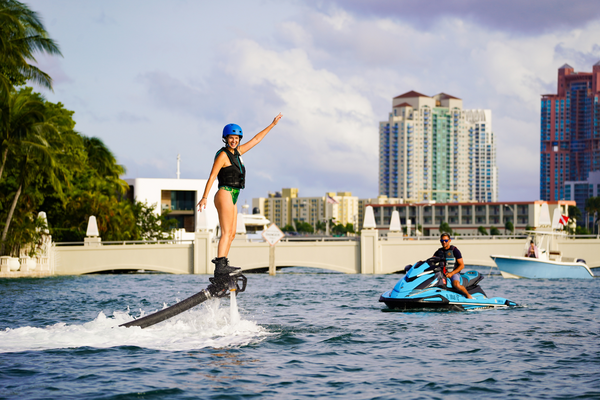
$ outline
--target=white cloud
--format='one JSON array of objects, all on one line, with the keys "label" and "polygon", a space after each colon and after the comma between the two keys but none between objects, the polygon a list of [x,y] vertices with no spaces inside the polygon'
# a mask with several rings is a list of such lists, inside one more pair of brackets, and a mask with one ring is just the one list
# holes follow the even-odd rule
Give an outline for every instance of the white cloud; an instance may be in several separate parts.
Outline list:
[{"label": "white cloud", "polygon": [[[509,200],[533,200],[539,197],[539,117],[541,94],[556,92],[557,68],[569,59],[560,59],[565,55],[585,61],[581,67],[584,71],[591,71],[590,61],[600,52],[600,47],[593,42],[600,34],[600,24],[593,23],[566,33],[562,31],[524,37],[519,37],[506,32],[490,30],[483,26],[456,17],[439,20],[437,25],[424,32],[400,21],[386,18],[345,18],[343,28],[322,23],[326,18],[320,18],[312,11],[302,19],[302,33],[295,27],[297,37],[301,37],[308,57],[318,67],[323,66],[346,82],[350,82],[354,90],[370,101],[377,120],[386,120],[392,97],[412,89],[430,95],[444,91],[463,99],[466,108],[489,108],[493,110],[500,175],[500,197]],[[370,43],[372,51],[365,51],[365,43]],[[388,50],[386,54],[377,50],[382,46]],[[335,9],[329,13],[337,15],[342,11]],[[374,123],[371,129],[375,135],[377,127]],[[513,161],[518,154],[518,162]]]},{"label": "white cloud", "polygon": [[[508,200],[534,200],[539,196],[539,122],[540,94],[556,92],[557,68],[566,62],[585,72],[600,58],[600,24],[579,13],[571,17],[582,21],[574,29],[513,31],[501,17],[485,14],[487,7],[478,4],[476,13],[467,18],[455,10],[442,10],[426,23],[412,23],[423,14],[421,5],[402,8],[389,2],[352,2],[345,11],[345,2],[322,9],[310,2],[233,2],[241,12],[230,14],[231,3],[177,2],[169,8],[159,1],[131,2],[119,7],[107,2],[90,10],[75,1],[60,0],[60,7],[36,0],[32,3],[50,23],[51,35],[61,46],[65,59],[39,60],[56,80],[56,92],[47,96],[76,111],[77,128],[89,136],[100,136],[129,168],[128,176],[172,176],[176,154],[182,152],[182,169],[191,177],[206,177],[214,153],[220,145],[220,131],[227,122],[238,122],[248,137],[264,128],[280,110],[284,114],[283,120],[257,149],[245,156],[250,178],[244,196],[256,197],[284,187],[299,186],[302,195],[320,195],[326,190],[348,190],[365,197],[377,195],[378,165],[378,121],[387,119],[393,97],[412,89],[431,96],[442,91],[464,99],[465,108],[492,108],[497,139],[501,198]],[[116,25],[96,23],[98,16],[111,19]],[[485,26],[499,20],[503,28]],[[523,14],[523,21],[536,15]]]},{"label": "white cloud", "polygon": [[[244,87],[243,91],[250,94],[244,103],[234,102],[237,106],[244,107],[255,116],[253,121],[258,130],[268,123],[280,111],[284,114],[284,118],[261,147],[253,152],[265,152],[275,159],[288,174],[297,174],[303,187],[310,191],[310,186],[315,174],[319,174],[321,179],[355,181],[359,187],[374,187],[373,178],[377,173],[377,134],[374,130],[377,122],[369,101],[350,84],[343,81],[333,72],[322,69],[315,69],[304,50],[293,49],[280,52],[264,48],[254,41],[240,40],[229,46],[229,51],[221,62],[224,71],[237,87]],[[280,103],[280,110],[269,106],[271,102],[261,93],[265,87],[269,87]],[[287,188],[289,176],[279,182]],[[273,141],[272,136],[276,136],[278,140]]]},{"label": "white cloud", "polygon": [[[444,92],[463,98],[466,108],[491,108],[494,115],[494,130],[496,134],[501,198],[508,200],[538,199],[539,193],[539,95],[556,90],[556,69],[564,62],[556,60],[558,54],[576,54],[581,59],[598,50],[589,38],[600,32],[598,24],[590,24],[585,31],[518,38],[502,32],[489,31],[478,25],[457,19],[446,19],[428,32],[421,32],[410,26],[385,18],[360,20],[337,11],[332,15],[320,14],[312,10],[295,20],[280,23],[280,47],[267,46],[251,39],[239,39],[226,44],[216,58],[216,65],[202,85],[194,85],[159,74],[151,75],[154,95],[161,104],[216,122],[243,122],[246,134],[258,132],[279,110],[285,114],[282,122],[255,152],[269,155],[252,161],[262,191],[267,184],[272,191],[295,183],[310,194],[333,183],[347,182],[351,187],[337,187],[333,190],[354,190],[364,196],[375,195],[377,178],[378,122],[387,118],[392,97],[410,90],[416,90],[429,95]],[[278,175],[273,172],[272,165],[278,165]]]},{"label": "white cloud", "polygon": [[527,36],[534,36],[545,32],[556,31],[564,31],[576,29],[598,19],[600,15],[600,9],[596,0],[579,0],[575,2],[565,2],[561,0],[514,0],[492,1],[469,0],[429,2],[425,7],[422,1],[410,0],[372,0],[368,1],[360,0],[336,0],[325,2],[318,0],[305,0],[308,4],[312,4],[319,8],[323,5],[324,9],[359,15],[363,18],[367,19],[375,17],[384,18],[392,18],[399,21],[405,21],[423,30],[430,30],[444,20],[450,18],[458,18],[475,23],[490,30],[507,32],[512,35]]}]

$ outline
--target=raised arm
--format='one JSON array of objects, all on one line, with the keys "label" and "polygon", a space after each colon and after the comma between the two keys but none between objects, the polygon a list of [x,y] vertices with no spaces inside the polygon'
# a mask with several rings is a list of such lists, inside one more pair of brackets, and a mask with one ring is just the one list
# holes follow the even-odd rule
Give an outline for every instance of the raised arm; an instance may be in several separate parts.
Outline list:
[{"label": "raised arm", "polygon": [[206,208],[207,202],[207,197],[214,182],[220,170],[220,169],[224,167],[226,162],[227,156],[223,151],[216,158],[214,163],[209,177],[206,184],[202,199],[198,202],[197,206],[199,211],[201,211]]},{"label": "raised arm", "polygon": [[274,119],[272,123],[260,132],[254,136],[251,140],[238,147],[240,154],[244,154],[258,144],[267,134],[279,121],[283,117],[280,112]]}]

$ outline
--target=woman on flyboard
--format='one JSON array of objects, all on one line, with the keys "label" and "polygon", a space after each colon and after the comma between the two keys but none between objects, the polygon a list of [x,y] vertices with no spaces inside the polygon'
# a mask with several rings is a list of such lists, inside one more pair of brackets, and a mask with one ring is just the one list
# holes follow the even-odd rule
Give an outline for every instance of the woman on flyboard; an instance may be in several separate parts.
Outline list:
[{"label": "woman on flyboard", "polygon": [[276,116],[271,124],[244,144],[240,144],[243,134],[241,127],[236,124],[229,124],[224,127],[222,136],[225,146],[217,152],[209,178],[202,198],[197,205],[200,212],[206,208],[208,194],[215,180],[218,179],[218,190],[214,198],[214,202],[217,209],[221,234],[218,246],[218,257],[212,260],[215,265],[215,278],[223,278],[241,273],[241,268],[230,266],[227,258],[231,244],[235,237],[237,224],[237,209],[236,204],[240,190],[245,187],[245,177],[246,171],[241,156],[258,144],[279,121],[283,117],[281,113]]}]

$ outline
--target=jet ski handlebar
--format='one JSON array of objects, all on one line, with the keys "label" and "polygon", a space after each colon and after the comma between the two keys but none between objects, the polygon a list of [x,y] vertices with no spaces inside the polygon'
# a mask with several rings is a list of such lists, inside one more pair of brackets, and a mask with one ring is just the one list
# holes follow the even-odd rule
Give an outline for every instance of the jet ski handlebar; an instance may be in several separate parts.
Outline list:
[{"label": "jet ski handlebar", "polygon": [[441,272],[443,269],[445,265],[445,259],[438,257],[434,256],[426,260],[425,263],[426,263],[432,268],[434,272]]}]

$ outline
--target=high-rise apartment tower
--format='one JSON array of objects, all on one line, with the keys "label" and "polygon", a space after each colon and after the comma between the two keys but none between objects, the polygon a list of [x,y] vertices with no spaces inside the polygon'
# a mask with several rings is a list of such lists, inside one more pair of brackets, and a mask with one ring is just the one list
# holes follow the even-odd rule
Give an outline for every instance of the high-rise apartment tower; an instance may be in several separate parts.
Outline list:
[{"label": "high-rise apartment tower", "polygon": [[498,179],[494,135],[492,128],[492,110],[464,110],[461,99],[442,93],[431,97],[412,91],[394,98],[388,121],[380,122],[379,195],[404,198],[408,202],[433,201],[443,202],[474,201],[494,202],[498,200]]},{"label": "high-rise apartment tower", "polygon": [[590,171],[600,170],[600,108],[599,104],[600,88],[600,61],[593,66],[593,73],[577,72],[570,65],[566,64],[559,68],[558,73],[557,94],[550,94],[542,95],[541,104],[541,146],[540,169],[540,199],[550,201],[565,199],[564,185],[566,181],[585,181],[588,177]]}]

